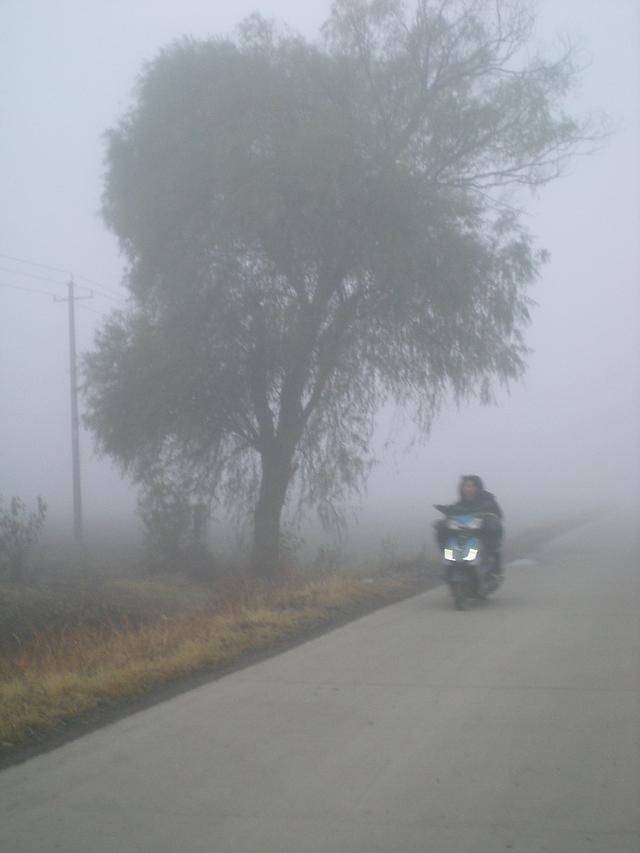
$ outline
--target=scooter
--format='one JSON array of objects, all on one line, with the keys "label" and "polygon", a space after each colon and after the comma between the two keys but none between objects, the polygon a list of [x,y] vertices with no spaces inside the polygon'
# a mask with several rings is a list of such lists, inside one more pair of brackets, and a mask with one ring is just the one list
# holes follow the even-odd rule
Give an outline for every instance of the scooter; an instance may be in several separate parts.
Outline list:
[{"label": "scooter", "polygon": [[451,591],[456,609],[465,610],[466,600],[470,598],[485,599],[501,585],[504,577],[497,570],[496,560],[495,556],[487,552],[480,534],[487,518],[498,519],[492,513],[473,515],[447,515],[443,508],[436,507],[448,517],[446,523],[449,534],[443,553],[443,560],[445,571],[445,579]]}]

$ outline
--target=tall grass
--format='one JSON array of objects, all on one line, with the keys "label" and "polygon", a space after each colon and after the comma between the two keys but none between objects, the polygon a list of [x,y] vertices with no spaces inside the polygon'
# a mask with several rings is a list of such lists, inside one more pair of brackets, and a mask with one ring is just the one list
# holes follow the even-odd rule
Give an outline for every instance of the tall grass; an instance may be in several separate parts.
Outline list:
[{"label": "tall grass", "polygon": [[201,670],[214,670],[231,664],[246,652],[268,649],[273,644],[322,625],[353,608],[396,599],[415,590],[415,579],[379,578],[368,581],[348,575],[332,574],[309,580],[290,578],[286,583],[272,584],[234,581],[223,588],[218,606],[171,616],[161,616],[151,624],[132,625],[125,619],[106,619],[94,625],[48,631],[37,635],[16,651],[0,657],[0,742],[7,748],[91,710],[103,703],[138,695],[164,683]]}]

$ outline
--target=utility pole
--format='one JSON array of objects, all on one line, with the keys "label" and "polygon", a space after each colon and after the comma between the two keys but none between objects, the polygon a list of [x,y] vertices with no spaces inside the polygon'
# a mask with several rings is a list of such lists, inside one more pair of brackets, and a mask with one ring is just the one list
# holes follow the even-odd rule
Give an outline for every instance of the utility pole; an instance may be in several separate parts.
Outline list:
[{"label": "utility pole", "polygon": [[[68,295],[66,299],[57,296],[49,290],[45,290],[40,287],[29,287],[0,281],[0,286],[31,293],[52,297],[54,302],[68,302],[70,399],[73,503],[74,538],[78,545],[83,545],[83,523],[81,481],[80,433],[78,397],[75,310],[75,301],[94,298],[94,287],[100,297],[117,302],[123,301],[120,296],[107,287],[84,276],[78,276],[94,286],[80,285],[81,290],[89,293],[82,296],[77,295],[73,274],[61,268],[10,255],[0,254],[0,258],[10,261],[15,264],[25,264],[47,271],[47,275],[16,269],[2,269],[6,272],[29,277],[63,287],[65,282],[59,280],[58,274],[68,275],[67,287]],[[56,278],[52,278],[49,273],[57,273]]]},{"label": "utility pole", "polygon": [[74,536],[77,544],[82,544],[83,538],[82,506],[80,460],[80,441],[78,403],[77,374],[76,338],[75,327],[75,290],[74,281],[71,277],[68,283],[69,354],[70,368],[71,433],[72,463],[73,493],[74,530]]},{"label": "utility pole", "polygon": [[79,545],[83,545],[83,526],[81,480],[80,431],[78,397],[76,339],[75,318],[75,300],[90,298],[93,294],[87,297],[77,297],[75,293],[75,283],[72,275],[68,282],[68,296],[66,300],[53,297],[57,302],[68,301],[69,351],[70,394],[72,470],[74,532],[75,541]]}]

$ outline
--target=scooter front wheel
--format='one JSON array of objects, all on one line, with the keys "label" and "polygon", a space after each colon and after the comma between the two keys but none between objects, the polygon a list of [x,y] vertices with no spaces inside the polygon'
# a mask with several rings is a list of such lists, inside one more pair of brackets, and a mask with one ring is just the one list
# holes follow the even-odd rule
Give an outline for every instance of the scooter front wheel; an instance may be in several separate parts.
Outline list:
[{"label": "scooter front wheel", "polygon": [[452,588],[452,592],[454,600],[454,606],[457,611],[465,611],[465,598],[464,589],[462,584],[455,584]]}]

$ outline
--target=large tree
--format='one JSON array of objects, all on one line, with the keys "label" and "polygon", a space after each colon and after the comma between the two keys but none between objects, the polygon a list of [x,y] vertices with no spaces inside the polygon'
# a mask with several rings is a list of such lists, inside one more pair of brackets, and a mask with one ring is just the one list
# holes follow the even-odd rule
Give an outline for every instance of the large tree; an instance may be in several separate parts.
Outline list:
[{"label": "large tree", "polygon": [[288,497],[315,508],[330,521],[345,494],[365,478],[375,414],[386,401],[413,407],[417,429],[426,430],[446,395],[490,399],[494,385],[521,377],[527,352],[522,333],[529,319],[527,290],[544,260],[503,195],[507,188],[541,186],[557,176],[569,157],[596,137],[591,121],[571,117],[563,105],[579,74],[571,48],[552,58],[528,54],[534,17],[519,1],[421,0],[409,10],[397,0],[337,0],[318,45],[281,31],[255,15],[243,24],[236,39],[182,40],[164,49],[141,73],[132,107],[108,136],[104,216],[126,255],[130,307],[107,321],[85,363],[87,418],[100,446],[140,482],[159,469],[185,477],[209,498],[254,511],[253,567],[267,575],[277,568],[282,511]]}]

